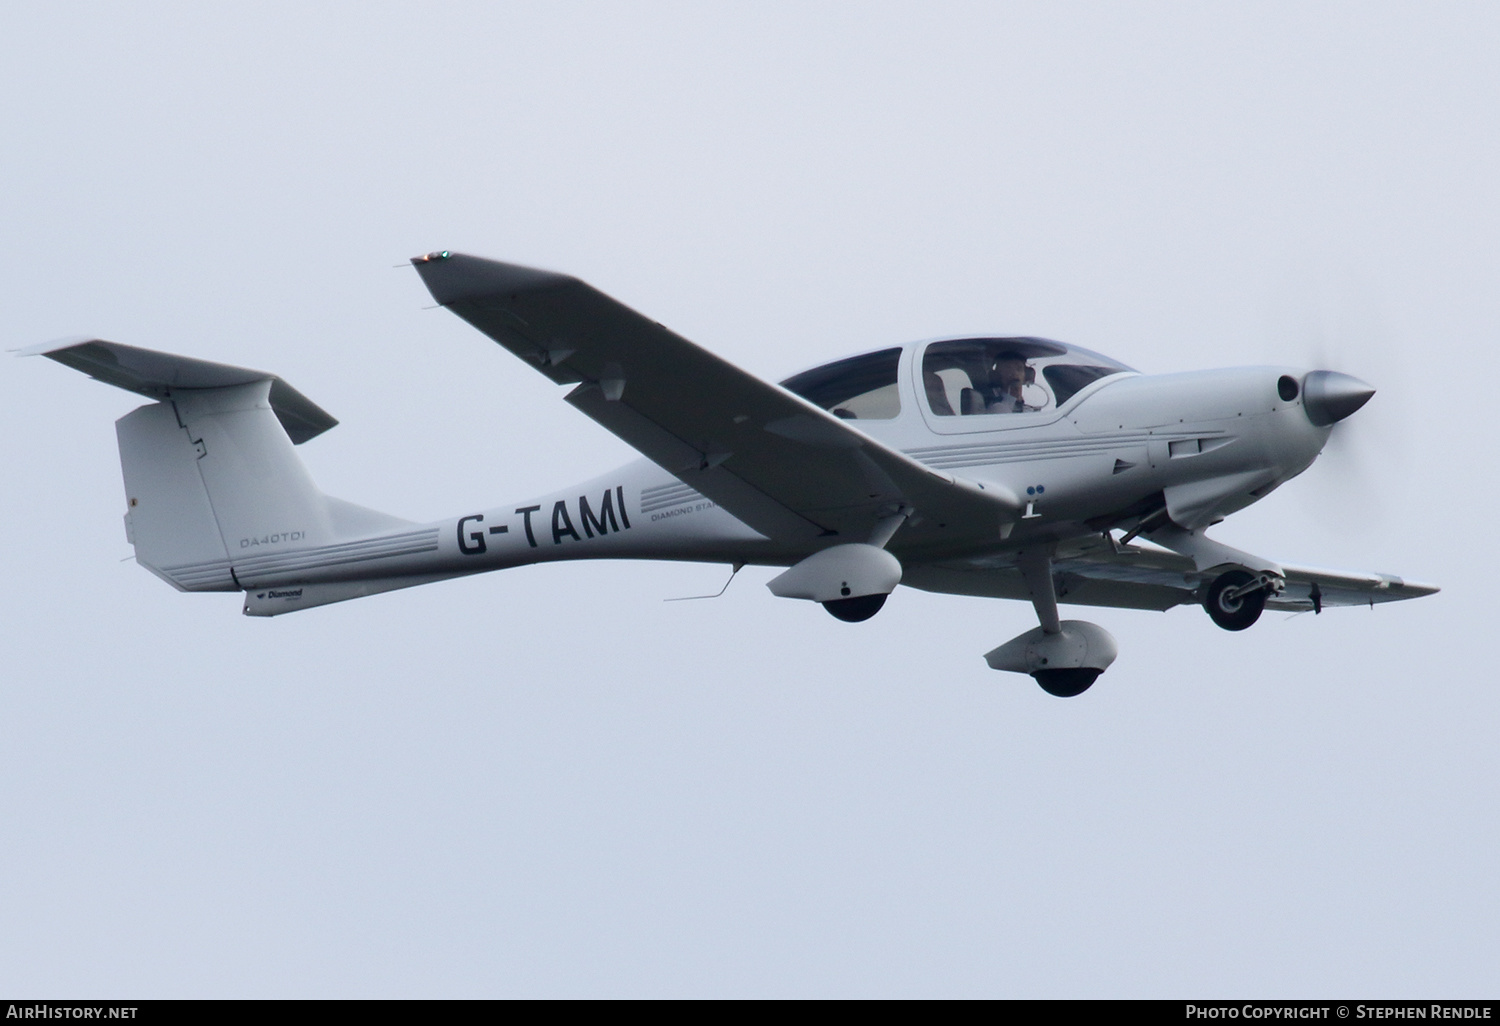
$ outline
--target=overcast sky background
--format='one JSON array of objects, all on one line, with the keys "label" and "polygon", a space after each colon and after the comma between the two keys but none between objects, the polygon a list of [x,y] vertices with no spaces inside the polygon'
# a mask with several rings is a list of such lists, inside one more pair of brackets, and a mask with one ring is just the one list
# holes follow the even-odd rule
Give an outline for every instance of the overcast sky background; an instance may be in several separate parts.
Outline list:
[{"label": "overcast sky background", "polygon": [[140,400],[39,358],[0,365],[4,500],[0,507],[0,992],[20,996],[1495,996],[1500,973],[1493,553],[1500,272],[1500,9],[1490,4],[757,4],[16,5],[0,18],[0,343],[11,348],[78,333],[275,371],[343,421],[301,452],[326,492],[422,521],[582,481],[632,456],[624,445],[562,402],[560,390],[432,302],[404,259],[440,247],[572,272],[747,369],[774,378],[849,353],[950,332],[1030,333],[1070,340],[1150,372],[1266,362],[1332,366],[1380,388],[1336,453],[1215,532],[1222,541],[1286,561],[1394,573],[1443,585],[1440,596],[1381,608],[1265,618],[1244,635],[1221,632],[1196,607],[1156,613],[1064,608],[1114,632],[1121,657],[1086,696],[1064,702],[984,665],[981,654],[1036,623],[1027,605],[899,591],[875,620],[853,626],[764,590],[772,571],[747,569],[720,601],[662,603],[721,585],[721,567],[590,562],[519,569],[260,621],[240,617],[238,595],[180,595],[128,560],[113,422]]}]

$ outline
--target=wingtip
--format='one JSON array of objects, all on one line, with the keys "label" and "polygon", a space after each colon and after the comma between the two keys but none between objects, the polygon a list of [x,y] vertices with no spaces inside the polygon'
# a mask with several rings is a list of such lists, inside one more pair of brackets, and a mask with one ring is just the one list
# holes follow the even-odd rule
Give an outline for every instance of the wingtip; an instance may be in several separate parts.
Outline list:
[{"label": "wingtip", "polygon": [[550,271],[481,258],[446,250],[441,250],[410,259],[435,300],[443,306],[461,300],[504,293],[510,294],[557,285],[571,280],[568,276]]},{"label": "wingtip", "polygon": [[6,350],[17,357],[48,355],[54,352],[90,342],[99,341],[96,336],[81,335],[60,338],[28,347]]}]

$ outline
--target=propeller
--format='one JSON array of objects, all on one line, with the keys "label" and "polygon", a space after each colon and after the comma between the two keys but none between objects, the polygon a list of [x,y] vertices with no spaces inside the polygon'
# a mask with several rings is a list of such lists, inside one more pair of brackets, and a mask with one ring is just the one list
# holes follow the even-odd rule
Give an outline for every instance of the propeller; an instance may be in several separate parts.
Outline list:
[{"label": "propeller", "polygon": [[[1304,302],[1291,304],[1282,339],[1294,341],[1293,348],[1279,352],[1280,359],[1292,358],[1312,369],[1301,382],[1305,409],[1313,424],[1332,427],[1321,456],[1302,479],[1308,496],[1320,516],[1336,518],[1342,529],[1374,529],[1381,522],[1387,491],[1379,487],[1379,469],[1387,457],[1404,443],[1398,419],[1401,382],[1408,376],[1386,357],[1397,349],[1378,312],[1382,303],[1369,289],[1346,281],[1343,288],[1329,289],[1303,282],[1298,289]],[[1377,388],[1385,391],[1376,399]]]}]

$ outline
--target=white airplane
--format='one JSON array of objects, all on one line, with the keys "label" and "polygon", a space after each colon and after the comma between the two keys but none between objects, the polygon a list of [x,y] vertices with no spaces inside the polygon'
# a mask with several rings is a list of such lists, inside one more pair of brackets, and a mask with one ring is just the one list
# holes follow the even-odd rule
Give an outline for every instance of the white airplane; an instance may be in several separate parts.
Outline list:
[{"label": "white airplane", "polygon": [[458,576],[553,560],[605,558],[660,559],[788,567],[767,585],[775,596],[816,601],[842,621],[873,617],[899,583],[931,592],[1030,600],[1040,625],[985,655],[991,668],[1029,674],[1050,694],[1067,697],[1084,692],[1117,656],[1113,636],[1094,623],[1060,619],[1059,603],[1157,610],[1198,602],[1226,630],[1244,630],[1265,610],[1310,610],[1414,598],[1439,589],[1385,574],[1348,573],[1281,564],[1211,540],[1204,530],[1305,470],[1321,452],[1334,424],[1362,407],[1375,390],[1353,377],[1333,371],[1259,367],[1147,376],[1089,350],[1039,338],[948,337],[883,349],[806,370],[777,385],[759,380],[571,276],[442,251],[412,260],[435,299],[558,384],[572,386],[565,399],[646,456],[610,474],[551,494],[419,525],[320,493],[293,449],[338,423],[278,376],[94,339],[65,340],[29,350],[155,400],[116,421],[127,500],[126,531],[139,563],[182,591],[245,591],[244,614],[270,616]]}]

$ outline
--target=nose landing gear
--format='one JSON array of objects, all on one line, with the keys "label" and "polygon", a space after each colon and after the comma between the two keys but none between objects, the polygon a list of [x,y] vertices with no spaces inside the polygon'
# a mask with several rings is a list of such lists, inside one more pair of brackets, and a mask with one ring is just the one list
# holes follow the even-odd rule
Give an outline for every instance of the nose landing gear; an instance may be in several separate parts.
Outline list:
[{"label": "nose landing gear", "polygon": [[1216,625],[1228,631],[1244,631],[1258,620],[1270,595],[1280,592],[1283,586],[1282,578],[1266,573],[1255,574],[1242,570],[1229,570],[1216,577],[1205,589],[1202,600],[1205,610]]}]

